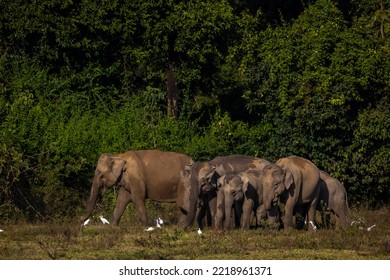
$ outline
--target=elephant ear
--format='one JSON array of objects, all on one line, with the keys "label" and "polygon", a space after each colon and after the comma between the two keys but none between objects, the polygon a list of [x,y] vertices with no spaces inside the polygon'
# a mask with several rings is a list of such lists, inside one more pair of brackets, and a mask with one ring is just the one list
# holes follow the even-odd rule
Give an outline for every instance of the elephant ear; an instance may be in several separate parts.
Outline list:
[{"label": "elephant ear", "polygon": [[192,166],[194,164],[189,164],[191,165],[186,165],[184,168],[184,174],[185,176],[189,176],[191,172]]},{"label": "elephant ear", "polygon": [[219,173],[218,173],[216,168],[215,166],[211,166],[211,171],[205,176],[206,180],[210,183],[213,188],[217,188],[217,181],[220,177]]},{"label": "elephant ear", "polygon": [[289,169],[284,169],[284,185],[287,190],[289,190],[289,188],[293,185],[294,181],[293,175]]},{"label": "elephant ear", "polygon": [[238,175],[241,177],[242,183],[242,189],[245,191],[248,187],[249,182],[249,178],[247,176],[243,175]]},{"label": "elephant ear", "polygon": [[112,157],[111,160],[111,170],[113,174],[116,178],[119,178],[126,169],[125,168],[126,160],[122,159],[124,158],[116,157]]},{"label": "elephant ear", "polygon": [[221,176],[220,178],[218,178],[216,186],[217,190],[219,190],[224,184],[225,179],[226,175]]},{"label": "elephant ear", "polygon": [[205,177],[209,182],[215,173],[215,169],[216,170],[215,166],[211,166],[210,168],[210,172],[208,173],[207,174]]}]

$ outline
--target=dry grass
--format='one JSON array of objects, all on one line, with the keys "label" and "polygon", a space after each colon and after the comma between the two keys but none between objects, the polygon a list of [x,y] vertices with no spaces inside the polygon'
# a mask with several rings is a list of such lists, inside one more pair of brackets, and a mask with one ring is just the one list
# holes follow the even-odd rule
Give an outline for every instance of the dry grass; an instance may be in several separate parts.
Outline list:
[{"label": "dry grass", "polygon": [[185,231],[178,229],[171,221],[172,217],[168,218],[162,229],[147,233],[143,230],[146,228],[125,218],[119,229],[109,226],[103,226],[96,221],[84,228],[70,224],[64,223],[9,225],[1,225],[4,232],[0,233],[0,259],[82,259],[86,260],[93,259],[271,259],[275,260],[292,259],[330,259],[334,260],[347,259],[351,260],[368,259],[379,259],[386,260],[390,259],[390,236],[389,209],[385,208],[376,211],[360,210],[352,210],[352,218],[365,221],[360,225],[365,228],[376,223],[376,228],[369,232],[354,226],[346,230],[320,229],[315,233],[293,230],[288,232],[265,229],[259,229],[246,231],[238,230],[217,232],[211,229],[205,229],[202,236],[198,236],[196,229]]}]

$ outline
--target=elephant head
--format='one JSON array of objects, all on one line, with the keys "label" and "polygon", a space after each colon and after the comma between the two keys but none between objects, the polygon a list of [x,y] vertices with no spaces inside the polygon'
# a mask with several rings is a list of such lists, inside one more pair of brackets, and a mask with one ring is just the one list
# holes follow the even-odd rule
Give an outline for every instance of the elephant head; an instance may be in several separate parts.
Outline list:
[{"label": "elephant head", "polygon": [[240,176],[236,174],[228,174],[220,177],[217,181],[217,209],[215,219],[215,226],[217,229],[221,228],[223,219],[224,219],[224,228],[229,229],[232,224],[232,209],[234,209],[235,218],[236,226],[239,226],[241,216],[242,208],[242,203],[244,198],[243,187],[244,182]]},{"label": "elephant head", "polygon": [[97,201],[98,196],[103,194],[111,187],[119,183],[120,183],[123,172],[126,170],[125,163],[126,165],[126,160],[122,158],[113,156],[109,154],[103,154],[98,161],[93,180],[90,196],[87,204],[87,208],[86,212],[80,219],[81,222],[84,222],[91,214]]},{"label": "elephant head", "polygon": [[280,200],[278,199],[283,199],[284,192],[291,190],[291,186],[293,185],[294,181],[292,174],[288,169],[285,169],[275,164],[271,165],[264,166],[263,173],[263,194],[264,206],[266,211],[270,211],[272,209],[272,205],[276,204]]}]

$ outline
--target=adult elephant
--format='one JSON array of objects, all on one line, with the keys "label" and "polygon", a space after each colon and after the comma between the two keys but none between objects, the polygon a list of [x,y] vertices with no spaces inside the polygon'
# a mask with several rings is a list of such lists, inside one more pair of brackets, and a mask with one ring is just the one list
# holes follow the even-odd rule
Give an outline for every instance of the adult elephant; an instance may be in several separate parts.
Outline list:
[{"label": "adult elephant", "polygon": [[349,210],[346,191],[344,187],[339,180],[332,177],[327,173],[323,171],[320,171],[319,190],[319,198],[317,206],[317,210],[321,211],[322,223],[329,225],[330,217],[330,213],[334,213],[338,218],[339,221],[342,228],[347,228],[350,224]]},{"label": "adult elephant", "polygon": [[194,162],[193,164],[185,166],[184,171],[181,175],[181,181],[179,185],[179,192],[185,194],[182,203],[181,210],[183,214],[179,221],[178,226],[185,229],[191,227],[197,217],[199,227],[203,229],[203,220],[207,219],[208,224],[212,225],[212,216],[210,206],[213,210],[216,193],[214,192],[210,183],[210,178],[213,174],[215,167],[208,162]]},{"label": "adult elephant", "polygon": [[186,198],[183,203],[183,212],[186,213],[186,218],[182,220],[181,227],[186,228],[190,227],[194,223],[197,210],[198,202],[201,201],[200,206],[201,206],[198,217],[199,226],[202,227],[203,225],[202,221],[205,216],[210,215],[212,224],[215,217],[216,209],[216,199],[217,193],[216,189],[217,181],[220,177],[231,172],[240,172],[249,169],[263,169],[266,165],[270,164],[267,160],[251,156],[237,155],[230,155],[226,156],[219,156],[207,162],[197,162],[192,165],[187,167],[188,172],[185,174],[189,178],[185,180],[187,183],[183,185],[186,190],[182,192],[187,194]]},{"label": "adult elephant", "polygon": [[[272,210],[272,205],[277,203],[279,201],[284,204],[284,217],[283,221],[285,230],[292,227],[292,219],[295,207],[302,208],[308,207],[308,217],[310,225],[314,222],[316,208],[320,189],[318,183],[320,177],[318,168],[310,161],[301,157],[295,156],[291,156],[289,157],[281,158],[275,164],[266,166],[263,170],[264,174],[263,185],[263,195],[265,208],[266,212]],[[308,229],[311,230],[315,230],[314,225]]]},{"label": "adult elephant", "polygon": [[125,208],[129,202],[133,202],[138,216],[143,224],[147,224],[148,220],[145,205],[145,197],[160,202],[176,202],[180,207],[183,201],[183,193],[179,191],[180,177],[180,171],[193,162],[191,158],[184,154],[172,152],[164,152],[157,150],[141,150],[137,151],[131,151],[121,154],[114,155],[108,154],[101,155],[98,161],[85,214],[79,219],[82,223],[91,215],[99,195],[103,195],[109,188],[115,185],[120,185],[117,197],[116,205],[113,214],[113,225],[118,225]]}]

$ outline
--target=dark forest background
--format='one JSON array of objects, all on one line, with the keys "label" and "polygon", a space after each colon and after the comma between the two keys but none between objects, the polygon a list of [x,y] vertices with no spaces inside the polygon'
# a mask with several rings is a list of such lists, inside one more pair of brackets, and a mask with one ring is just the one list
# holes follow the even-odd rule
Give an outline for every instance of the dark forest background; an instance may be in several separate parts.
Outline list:
[{"label": "dark forest background", "polygon": [[390,0],[246,0],[199,1],[157,0],[146,1],[134,0],[0,0],[0,218],[2,222],[20,220],[33,221],[75,216],[85,206],[96,162],[102,152],[118,153],[136,149],[156,149],[186,153],[196,160],[208,160],[218,155],[237,154],[255,155],[273,161],[292,154],[303,156],[344,183],[348,192],[350,205],[377,208],[389,203],[390,165]]}]

